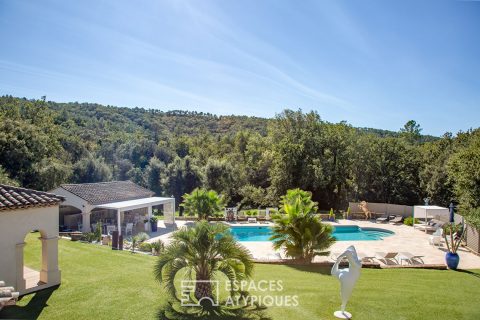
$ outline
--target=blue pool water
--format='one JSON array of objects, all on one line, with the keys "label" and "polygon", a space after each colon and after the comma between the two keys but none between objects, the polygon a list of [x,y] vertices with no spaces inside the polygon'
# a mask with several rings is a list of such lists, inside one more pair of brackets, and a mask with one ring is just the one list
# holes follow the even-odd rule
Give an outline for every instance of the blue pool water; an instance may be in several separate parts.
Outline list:
[{"label": "blue pool water", "polygon": [[[357,226],[336,226],[334,229],[333,236],[339,241],[355,241],[362,240],[364,241],[381,240],[386,237],[393,235],[395,233],[388,230],[377,228],[361,228]],[[268,241],[272,233],[272,228],[267,226],[243,226],[235,227],[236,226],[230,228],[234,237],[239,241],[243,241],[247,242],[254,241]]]}]

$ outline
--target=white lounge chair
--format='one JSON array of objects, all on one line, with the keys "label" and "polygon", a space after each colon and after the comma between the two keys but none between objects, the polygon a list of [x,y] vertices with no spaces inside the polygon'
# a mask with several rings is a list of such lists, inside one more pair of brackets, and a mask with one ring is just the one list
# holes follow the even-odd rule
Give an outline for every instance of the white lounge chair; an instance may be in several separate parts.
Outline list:
[{"label": "white lounge chair", "polygon": [[424,264],[423,257],[425,256],[421,255],[414,255],[408,252],[399,252],[397,256],[397,259],[400,260],[400,263],[403,264],[403,261],[407,261],[410,264]]},{"label": "white lounge chair", "polygon": [[398,252],[386,252],[388,253],[382,252],[376,252],[375,255],[375,259],[376,259],[385,264],[398,264],[398,259],[397,261],[396,257],[398,254]]},{"label": "white lounge chair", "polygon": [[432,226],[424,223],[420,224],[414,224],[414,228],[417,229],[419,229],[423,231],[436,231],[437,227]]},{"label": "white lounge chair", "polygon": [[398,215],[397,214],[394,218],[388,221],[391,224],[402,224],[403,222],[403,216]]},{"label": "white lounge chair", "polygon": [[373,255],[361,252],[358,252],[358,256],[362,262],[373,262],[375,257],[375,255]]},{"label": "white lounge chair", "polygon": [[435,246],[440,246],[442,245],[443,235],[443,230],[442,228],[438,228],[429,238],[429,244]]}]

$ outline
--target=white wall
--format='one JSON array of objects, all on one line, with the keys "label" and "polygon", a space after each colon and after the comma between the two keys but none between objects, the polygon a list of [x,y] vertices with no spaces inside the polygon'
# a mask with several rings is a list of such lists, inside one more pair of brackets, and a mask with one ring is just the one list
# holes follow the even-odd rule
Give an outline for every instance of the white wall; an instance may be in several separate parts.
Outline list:
[{"label": "white wall", "polygon": [[[400,205],[395,204],[379,203],[367,202],[367,206],[370,211],[376,214],[382,214],[401,215],[404,217],[412,216],[413,208],[412,206]],[[349,202],[349,206],[352,213],[357,212],[362,212],[358,206],[360,202]]]}]

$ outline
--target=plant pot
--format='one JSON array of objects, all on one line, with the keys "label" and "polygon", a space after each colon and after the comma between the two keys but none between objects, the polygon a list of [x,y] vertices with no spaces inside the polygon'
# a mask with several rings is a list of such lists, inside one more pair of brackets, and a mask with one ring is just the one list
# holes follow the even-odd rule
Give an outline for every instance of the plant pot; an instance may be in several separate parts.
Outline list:
[{"label": "plant pot", "polygon": [[157,223],[152,222],[151,225],[151,231],[153,232],[157,232],[158,228]]},{"label": "plant pot", "polygon": [[446,262],[449,269],[456,270],[458,266],[459,262],[460,259],[458,254],[457,253],[453,253],[449,252],[446,255]]}]

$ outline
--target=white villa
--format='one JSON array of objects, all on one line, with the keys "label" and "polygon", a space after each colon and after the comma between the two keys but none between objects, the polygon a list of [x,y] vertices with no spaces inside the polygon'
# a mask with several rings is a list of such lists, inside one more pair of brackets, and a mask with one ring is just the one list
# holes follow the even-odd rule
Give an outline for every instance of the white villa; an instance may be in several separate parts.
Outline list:
[{"label": "white villa", "polygon": [[132,234],[143,231],[150,231],[144,221],[151,219],[154,206],[164,212],[166,224],[174,224],[175,198],[155,197],[153,192],[130,181],[113,181],[109,182],[76,184],[64,184],[50,192],[63,196],[65,200],[60,207],[59,223],[62,230],[67,231],[78,230],[84,232],[92,231],[97,223],[102,223],[103,233],[108,233],[106,229],[117,230],[122,234]]}]

